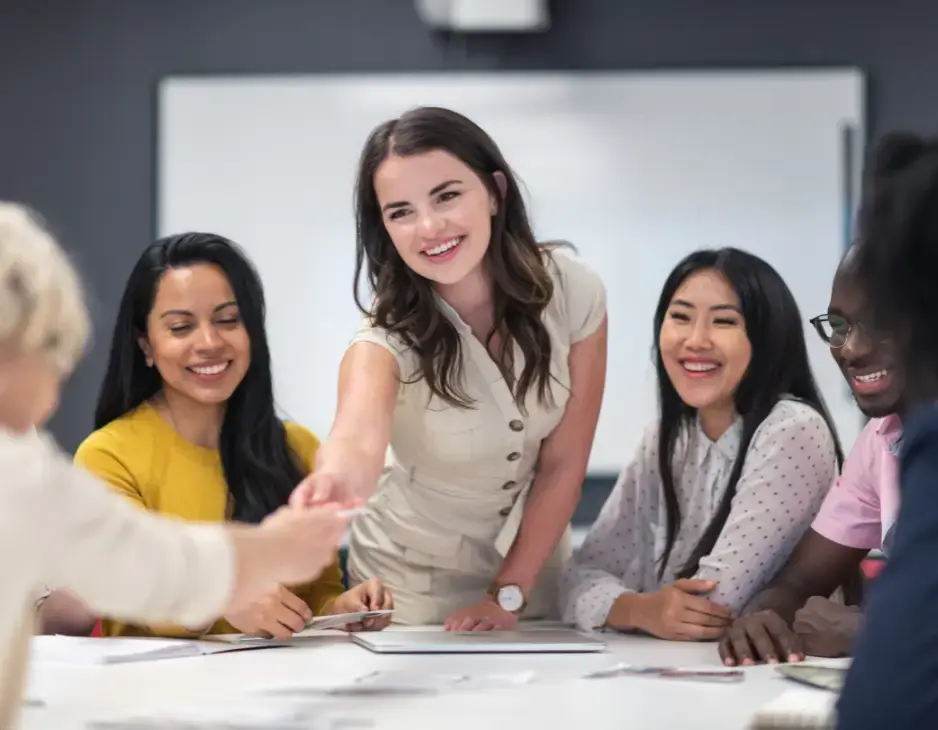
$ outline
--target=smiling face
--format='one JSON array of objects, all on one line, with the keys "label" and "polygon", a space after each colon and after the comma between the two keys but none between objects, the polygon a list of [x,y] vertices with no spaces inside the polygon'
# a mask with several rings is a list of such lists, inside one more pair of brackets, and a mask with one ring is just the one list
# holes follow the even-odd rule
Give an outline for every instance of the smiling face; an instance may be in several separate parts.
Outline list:
[{"label": "smiling face", "polygon": [[691,275],[679,287],[672,298],[659,332],[659,349],[667,375],[685,404],[698,410],[705,420],[710,413],[734,414],[734,393],[746,372],[751,359],[751,348],[737,294],[722,275],[712,270],[704,270]]},{"label": "smiling face", "polygon": [[458,158],[441,149],[405,157],[392,155],[383,161],[376,171],[373,182],[384,225],[398,253],[406,264],[419,275],[438,284],[447,285],[456,284],[478,270],[489,246],[496,201],[477,174]]},{"label": "smiling face", "polygon": [[828,311],[828,333],[833,335],[833,344],[843,342],[842,346],[831,346],[831,354],[844,375],[862,412],[872,418],[882,417],[897,412],[900,407],[904,386],[904,380],[893,343],[864,326],[864,300],[859,288],[847,271],[841,271],[835,279]]},{"label": "smiling face", "polygon": [[140,346],[159,372],[164,384],[164,389],[201,404],[217,405],[226,402],[243,379],[250,364],[251,351],[250,340],[241,320],[235,296],[228,278],[220,268],[209,263],[167,270],[159,281],[153,306],[148,316],[146,337],[140,339]]}]

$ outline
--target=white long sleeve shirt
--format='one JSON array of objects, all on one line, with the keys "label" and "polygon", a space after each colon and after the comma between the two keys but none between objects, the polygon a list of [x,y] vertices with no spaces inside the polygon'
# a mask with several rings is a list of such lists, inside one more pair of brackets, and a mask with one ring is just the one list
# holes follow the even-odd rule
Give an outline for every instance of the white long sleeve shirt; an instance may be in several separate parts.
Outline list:
[{"label": "white long sleeve shirt", "polygon": [[232,546],[221,525],[190,525],[134,508],[90,475],[74,465],[47,435],[18,435],[0,429],[0,615],[0,728],[16,727],[30,636],[34,629],[35,601],[45,585],[69,589],[97,612],[141,622],[173,621],[189,625],[203,625],[222,615],[234,583],[235,563]]},{"label": "white long sleeve shirt", "polygon": [[[673,582],[703,535],[724,494],[739,448],[743,420],[739,418],[717,442],[711,441],[696,422],[678,443],[674,463],[681,525],[661,580],[657,575],[666,540],[666,516],[659,469],[657,423],[647,429],[634,460],[622,472],[610,496],[583,543],[566,568],[561,585],[561,604],[565,620],[589,631],[603,626],[614,601],[624,593],[651,592]],[[738,613],[758,590],[776,574],[816,515],[838,472],[833,435],[821,415],[810,406],[794,400],[781,400],[754,433],[749,446],[728,519],[711,553],[701,559],[695,578],[719,581],[709,599]]]}]

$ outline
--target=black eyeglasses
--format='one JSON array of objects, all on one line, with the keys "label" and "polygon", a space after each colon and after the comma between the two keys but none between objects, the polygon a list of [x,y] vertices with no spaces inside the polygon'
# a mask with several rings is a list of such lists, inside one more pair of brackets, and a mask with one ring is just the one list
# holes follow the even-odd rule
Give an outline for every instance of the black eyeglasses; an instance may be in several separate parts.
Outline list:
[{"label": "black eyeglasses", "polygon": [[823,341],[832,348],[839,348],[845,345],[855,328],[875,343],[886,343],[889,338],[882,333],[865,326],[860,321],[854,322],[841,315],[823,314],[810,319],[809,321]]}]

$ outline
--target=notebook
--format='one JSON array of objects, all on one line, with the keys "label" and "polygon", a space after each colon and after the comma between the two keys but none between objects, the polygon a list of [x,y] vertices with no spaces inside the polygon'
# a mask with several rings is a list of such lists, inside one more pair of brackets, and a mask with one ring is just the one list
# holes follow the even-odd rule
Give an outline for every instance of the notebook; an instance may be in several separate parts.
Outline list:
[{"label": "notebook", "polygon": [[389,631],[353,634],[352,641],[375,653],[388,654],[475,653],[517,653],[596,652],[606,649],[606,643],[590,635],[571,629],[549,629],[523,630],[512,631]]}]

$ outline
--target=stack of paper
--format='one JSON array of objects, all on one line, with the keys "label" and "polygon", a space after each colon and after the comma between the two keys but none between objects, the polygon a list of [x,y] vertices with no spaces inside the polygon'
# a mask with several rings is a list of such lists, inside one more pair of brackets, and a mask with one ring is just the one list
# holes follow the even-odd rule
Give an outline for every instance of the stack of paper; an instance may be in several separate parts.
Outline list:
[{"label": "stack of paper", "polygon": [[839,695],[824,690],[802,689],[793,689],[787,691],[761,708],[751,720],[750,730],[834,730],[836,723],[836,703]]}]

